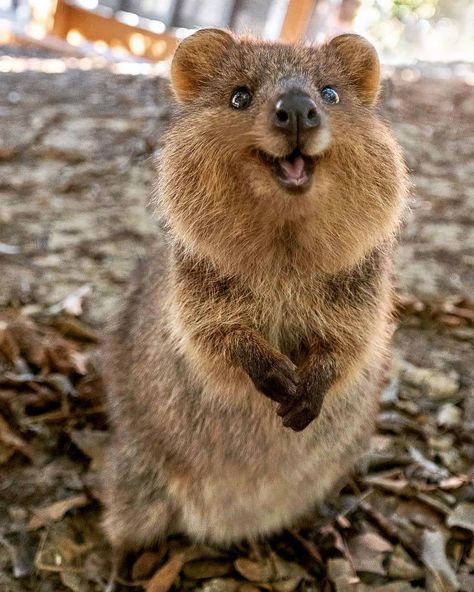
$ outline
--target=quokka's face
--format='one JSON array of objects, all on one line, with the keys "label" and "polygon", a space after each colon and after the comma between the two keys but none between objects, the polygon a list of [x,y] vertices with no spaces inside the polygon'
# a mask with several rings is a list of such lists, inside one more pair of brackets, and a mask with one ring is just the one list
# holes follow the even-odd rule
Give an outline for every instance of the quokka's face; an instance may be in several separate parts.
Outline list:
[{"label": "quokka's face", "polygon": [[184,40],[177,49],[171,71],[172,84],[183,114],[194,134],[201,135],[201,145],[208,155],[214,154],[215,166],[222,157],[233,161],[245,179],[258,188],[271,187],[273,192],[286,194],[305,193],[317,187],[319,178],[324,182],[324,168],[330,166],[330,153],[339,146],[354,147],[353,154],[363,142],[360,131],[370,125],[371,111],[379,89],[379,62],[374,48],[364,39],[355,35],[342,35],[319,47],[277,44],[236,38],[222,30],[204,29]]}]

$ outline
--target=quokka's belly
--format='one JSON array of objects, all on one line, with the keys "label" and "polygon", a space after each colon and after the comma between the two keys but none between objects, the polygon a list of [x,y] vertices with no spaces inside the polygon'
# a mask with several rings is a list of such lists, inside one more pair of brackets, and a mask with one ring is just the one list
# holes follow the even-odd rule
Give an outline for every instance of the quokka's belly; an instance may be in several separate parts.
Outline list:
[{"label": "quokka's belly", "polygon": [[[370,437],[377,405],[377,396],[373,386],[364,381],[350,393],[333,395],[319,418],[302,433],[294,433],[275,423],[271,441],[275,443],[263,452],[257,442],[247,461],[229,462],[229,448],[223,447],[221,456],[217,455],[215,441],[209,453],[213,460],[204,470],[188,476],[185,484],[177,478],[171,486],[179,512],[179,528],[194,538],[225,544],[244,539],[270,534],[289,526],[323,500],[335,485],[351,468]],[[262,430],[269,428],[261,425]]]}]

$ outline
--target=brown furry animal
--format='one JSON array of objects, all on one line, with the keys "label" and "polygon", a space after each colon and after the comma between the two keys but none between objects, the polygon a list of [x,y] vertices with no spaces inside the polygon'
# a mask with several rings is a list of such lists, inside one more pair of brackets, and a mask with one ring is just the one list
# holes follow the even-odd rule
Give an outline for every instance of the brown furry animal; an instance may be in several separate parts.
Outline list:
[{"label": "brown furry animal", "polygon": [[171,78],[178,105],[160,159],[156,207],[167,228],[167,237],[135,274],[128,300],[108,343],[105,368],[113,433],[106,475],[107,502],[105,527],[116,550],[149,546],[170,532],[182,531],[196,539],[225,544],[278,531],[312,508],[351,467],[372,431],[390,327],[391,299],[391,254],[405,199],[405,170],[397,143],[374,109],[379,87],[379,65],[375,49],[362,37],[344,34],[319,47],[273,43],[235,37],[222,30],[201,30],[180,43],[172,64]]}]

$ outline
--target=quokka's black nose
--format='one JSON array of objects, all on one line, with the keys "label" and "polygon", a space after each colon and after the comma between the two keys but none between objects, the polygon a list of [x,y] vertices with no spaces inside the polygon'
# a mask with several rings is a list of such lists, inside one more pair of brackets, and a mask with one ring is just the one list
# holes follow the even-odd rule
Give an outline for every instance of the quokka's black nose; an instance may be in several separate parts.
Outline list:
[{"label": "quokka's black nose", "polygon": [[292,90],[280,96],[276,102],[273,117],[273,125],[281,130],[292,134],[296,134],[303,131],[318,127],[321,123],[321,119],[317,109],[316,103],[308,95],[301,92]]}]

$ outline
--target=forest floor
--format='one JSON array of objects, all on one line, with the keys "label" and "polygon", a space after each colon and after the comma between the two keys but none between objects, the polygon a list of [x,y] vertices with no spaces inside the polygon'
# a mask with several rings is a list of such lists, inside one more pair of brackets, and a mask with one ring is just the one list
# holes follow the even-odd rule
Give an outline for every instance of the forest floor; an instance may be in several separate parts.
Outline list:
[{"label": "forest floor", "polygon": [[[124,291],[133,264],[152,241],[156,225],[146,209],[154,178],[153,161],[168,114],[167,83],[159,78],[115,74],[106,69],[67,68],[63,73],[3,72],[0,90],[0,566],[1,592],[101,591],[110,569],[110,551],[100,529],[100,474],[103,447],[107,437],[102,389],[97,371],[96,353],[104,320]],[[399,326],[394,339],[394,360],[390,381],[382,396],[377,432],[361,467],[338,496],[327,503],[300,528],[262,542],[225,549],[194,547],[179,537],[136,558],[129,578],[149,592],[201,589],[208,592],[238,592],[310,590],[405,592],[416,589],[437,592],[474,591],[474,481],[474,305],[474,144],[474,72],[468,65],[420,66],[387,70],[383,96],[385,116],[390,120],[405,151],[413,185],[413,200],[397,257],[396,278],[399,300]]]}]

